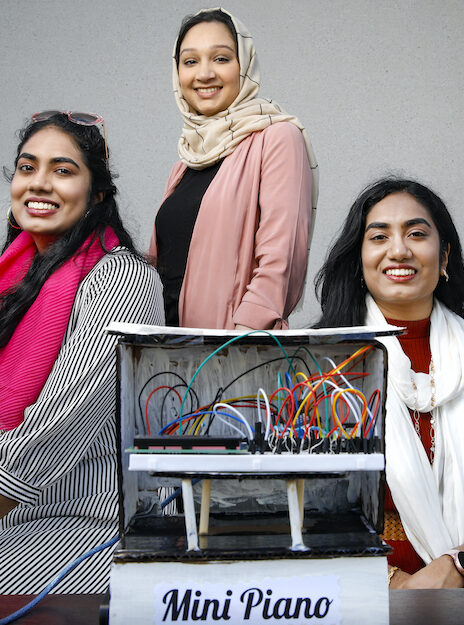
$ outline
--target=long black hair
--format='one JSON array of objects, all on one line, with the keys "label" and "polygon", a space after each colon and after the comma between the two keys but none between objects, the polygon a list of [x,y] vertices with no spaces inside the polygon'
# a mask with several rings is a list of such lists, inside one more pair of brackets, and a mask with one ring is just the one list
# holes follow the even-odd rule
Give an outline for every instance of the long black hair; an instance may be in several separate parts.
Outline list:
[{"label": "long black hair", "polygon": [[[106,227],[111,226],[122,245],[136,253],[132,239],[122,224],[115,197],[117,193],[107,161],[103,136],[95,126],[85,126],[71,122],[65,114],[57,113],[46,120],[37,122],[30,122],[20,131],[15,166],[26,142],[34,135],[45,127],[55,127],[69,135],[79,147],[83,159],[90,172],[91,178],[88,202],[84,216],[73,227],[57,240],[42,254],[37,254],[23,280],[13,289],[0,295],[0,347],[5,346],[19,323],[36,298],[46,279],[76,253],[88,237],[92,235],[91,243],[99,238],[102,248],[106,251],[103,240]],[[7,237],[2,252],[10,245],[21,231],[14,228],[12,223],[8,223]],[[8,175],[10,182],[15,173]]]},{"label": "long black hair", "polygon": [[207,22],[219,22],[225,25],[229,30],[235,42],[237,57],[238,55],[238,45],[236,29],[230,16],[220,9],[212,9],[208,10],[202,11],[194,15],[187,15],[183,20],[177,38],[175,53],[175,58],[177,66],[179,65],[180,48],[184,38],[189,30],[194,26],[200,23]]},{"label": "long black hair", "polygon": [[391,177],[381,179],[365,188],[352,205],[338,238],[330,249],[324,265],[319,271],[315,278],[316,294],[322,307],[322,316],[314,327],[334,327],[363,325],[366,314],[365,297],[366,293],[361,258],[361,249],[364,236],[367,215],[373,206],[392,193],[406,192],[416,199],[428,212],[438,230],[440,242],[440,261],[450,247],[447,269],[450,278],[448,282],[441,276],[433,295],[459,316],[464,317],[464,267],[459,237],[451,217],[444,203],[433,191],[416,181]]}]

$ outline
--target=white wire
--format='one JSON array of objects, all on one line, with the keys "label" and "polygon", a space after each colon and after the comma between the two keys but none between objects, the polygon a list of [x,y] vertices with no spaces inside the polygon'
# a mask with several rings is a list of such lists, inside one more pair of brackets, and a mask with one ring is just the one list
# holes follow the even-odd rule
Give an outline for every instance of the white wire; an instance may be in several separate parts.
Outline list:
[{"label": "white wire", "polygon": [[261,394],[264,400],[266,407],[266,416],[267,418],[266,423],[266,427],[264,437],[267,442],[269,434],[270,429],[271,413],[269,401],[267,395],[263,389],[259,387],[257,394],[257,403],[258,419],[262,424],[261,411],[259,396]]},{"label": "white wire", "polygon": [[224,403],[216,403],[213,408],[214,416],[219,418],[222,421],[237,430],[242,434],[242,432],[232,424],[226,421],[219,416],[216,411],[219,407],[227,411],[230,411],[236,414],[246,427],[249,434],[249,440],[253,440],[253,434],[250,426],[247,420],[242,413],[232,406],[228,404]]},{"label": "white wire", "polygon": [[351,388],[354,388],[351,384],[343,375],[338,369],[338,367],[333,360],[329,357],[326,356],[321,359],[323,360],[327,360],[332,366],[332,368],[337,370],[337,375],[339,375],[341,379],[345,382],[345,384]]},{"label": "white wire", "polygon": [[[338,373],[338,374],[345,383],[346,385],[352,389],[354,389],[353,385],[339,372]],[[326,360],[331,364],[333,368],[337,369],[337,366],[333,360],[329,357],[326,356],[322,358],[322,360]],[[367,410],[367,412],[369,416],[371,421],[373,420],[373,416],[368,404],[367,399],[363,393],[364,396],[366,401],[365,402]],[[360,397],[355,394],[356,399],[361,403],[361,407],[364,403]]]},{"label": "white wire", "polygon": [[245,436],[247,435],[236,426],[232,423],[227,421],[218,414],[215,414],[215,417],[232,429],[238,432],[242,437]]},{"label": "white wire", "polygon": [[315,449],[323,443],[326,438],[321,438],[320,441],[319,441],[312,446],[313,447],[308,446],[308,453],[312,453],[314,450]]},{"label": "white wire", "polygon": [[273,433],[272,432],[269,438],[268,443],[272,453],[276,453],[277,447],[277,439],[275,434]]}]

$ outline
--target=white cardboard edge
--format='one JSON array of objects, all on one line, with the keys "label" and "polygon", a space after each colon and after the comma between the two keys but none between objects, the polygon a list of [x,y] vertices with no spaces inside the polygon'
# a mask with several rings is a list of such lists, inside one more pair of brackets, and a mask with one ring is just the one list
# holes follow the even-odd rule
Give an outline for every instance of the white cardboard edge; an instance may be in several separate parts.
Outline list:
[{"label": "white cardboard edge", "polygon": [[[105,329],[107,333],[122,335],[154,336],[159,335],[186,336],[231,337],[248,335],[249,332],[225,329],[212,329],[177,327],[160,326],[115,322],[111,322]],[[382,326],[360,326],[313,329],[298,329],[263,331],[251,331],[251,336],[266,336],[270,334],[280,337],[292,337],[313,336],[317,337],[332,336],[345,337],[358,336],[370,337],[401,334],[404,328],[386,324]]]}]

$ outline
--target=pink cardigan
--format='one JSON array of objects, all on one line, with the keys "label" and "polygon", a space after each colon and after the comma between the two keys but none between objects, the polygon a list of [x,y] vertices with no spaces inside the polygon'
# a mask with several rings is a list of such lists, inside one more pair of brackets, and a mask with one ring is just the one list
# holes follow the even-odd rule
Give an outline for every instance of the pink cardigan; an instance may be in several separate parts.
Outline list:
[{"label": "pink cardigan", "polygon": [[[203,197],[191,240],[184,279],[179,302],[180,325],[184,327],[233,329],[236,323],[258,329],[279,329],[288,327],[287,318],[301,297],[305,279],[308,251],[308,235],[311,211],[311,172],[302,134],[296,126],[288,122],[280,122],[260,132],[255,132],[241,142],[234,152],[226,158]],[[182,162],[177,162],[171,171],[163,199],[169,196],[184,174],[186,167]],[[149,254],[157,261],[156,227],[150,243]]]}]

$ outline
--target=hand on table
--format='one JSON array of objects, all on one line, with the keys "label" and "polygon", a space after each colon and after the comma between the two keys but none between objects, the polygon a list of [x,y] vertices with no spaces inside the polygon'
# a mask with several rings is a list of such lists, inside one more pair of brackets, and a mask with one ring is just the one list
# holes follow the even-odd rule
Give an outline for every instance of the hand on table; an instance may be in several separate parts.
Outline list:
[{"label": "hand on table", "polygon": [[[399,569],[392,575],[390,583],[390,589],[429,589],[452,588],[464,588],[464,577],[457,569],[451,557],[447,555],[442,555],[417,572],[411,575]],[[459,545],[457,549],[464,551],[464,545]]]}]

